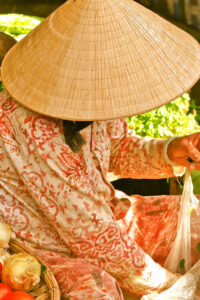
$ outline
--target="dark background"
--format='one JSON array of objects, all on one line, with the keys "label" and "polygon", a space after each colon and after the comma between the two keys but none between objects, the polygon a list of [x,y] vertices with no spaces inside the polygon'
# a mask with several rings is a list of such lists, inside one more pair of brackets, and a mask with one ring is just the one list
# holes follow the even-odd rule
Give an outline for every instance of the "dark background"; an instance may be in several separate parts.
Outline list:
[{"label": "dark background", "polygon": [[33,15],[42,17],[46,17],[47,16],[54,10],[59,6],[65,2],[66,1],[60,0],[0,0],[0,14],[9,13],[20,13],[29,15]]},{"label": "dark background", "polygon": [[[54,9],[66,1],[64,0],[0,0],[0,13],[18,13],[29,14],[38,16],[45,17],[51,13]],[[135,0],[138,2],[148,7],[153,10],[157,11],[164,14],[168,14],[166,0]],[[184,8],[184,0],[179,0],[178,9],[176,15],[177,18],[183,20],[185,19]]]}]

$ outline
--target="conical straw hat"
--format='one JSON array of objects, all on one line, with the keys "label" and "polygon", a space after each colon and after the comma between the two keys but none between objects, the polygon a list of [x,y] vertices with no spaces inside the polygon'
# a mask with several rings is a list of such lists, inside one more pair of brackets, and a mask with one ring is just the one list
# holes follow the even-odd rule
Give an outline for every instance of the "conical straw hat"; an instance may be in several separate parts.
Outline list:
[{"label": "conical straw hat", "polygon": [[200,46],[191,36],[144,7],[132,0],[68,0],[25,38],[11,49],[3,62],[2,69],[2,76],[4,84],[12,96],[25,106],[35,111],[46,115],[63,119],[84,121],[91,120],[107,120],[142,113],[156,108],[169,102],[185,92],[197,81],[200,75]]}]

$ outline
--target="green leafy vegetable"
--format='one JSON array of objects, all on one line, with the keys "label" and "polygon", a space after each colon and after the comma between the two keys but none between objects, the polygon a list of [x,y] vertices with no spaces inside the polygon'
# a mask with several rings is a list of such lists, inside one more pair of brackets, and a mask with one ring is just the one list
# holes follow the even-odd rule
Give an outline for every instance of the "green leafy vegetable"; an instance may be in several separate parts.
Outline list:
[{"label": "green leafy vegetable", "polygon": [[200,243],[197,243],[196,247],[198,252],[200,253]]},{"label": "green leafy vegetable", "polygon": [[123,202],[128,200],[128,198],[121,198],[120,200]]},{"label": "green leafy vegetable", "polygon": [[194,187],[194,194],[196,194],[200,195],[200,171],[194,170],[196,171],[192,171],[191,174]]},{"label": "green leafy vegetable", "polygon": [[196,131],[200,130],[200,127],[195,119],[195,115],[191,110],[189,113],[190,99],[189,94],[185,94],[180,97],[174,101],[168,104],[150,112],[136,116],[131,117],[127,118],[128,123],[130,129],[134,130],[137,135],[144,136],[149,136],[155,138],[169,138],[175,136],[181,136],[192,133]]},{"label": "green leafy vegetable", "polygon": [[43,19],[42,18],[29,16],[17,14],[5,14],[1,15],[0,16],[0,31],[8,34],[19,40],[22,38],[31,31],[37,26],[38,26]]},{"label": "green leafy vegetable", "polygon": [[199,125],[200,125],[200,106],[196,105],[195,101],[193,100],[190,101],[190,105],[189,109],[188,114],[193,113],[195,116],[195,118]]},{"label": "green leafy vegetable", "polygon": [[3,91],[4,87],[2,82],[0,82],[0,92]]},{"label": "green leafy vegetable", "polygon": [[184,269],[185,265],[185,259],[183,259],[181,260],[179,265],[180,269]]},{"label": "green leafy vegetable", "polygon": [[47,269],[47,267],[43,265],[42,264],[41,269],[44,273]]},{"label": "green leafy vegetable", "polygon": [[194,210],[194,208],[190,208],[189,213],[192,214]]}]

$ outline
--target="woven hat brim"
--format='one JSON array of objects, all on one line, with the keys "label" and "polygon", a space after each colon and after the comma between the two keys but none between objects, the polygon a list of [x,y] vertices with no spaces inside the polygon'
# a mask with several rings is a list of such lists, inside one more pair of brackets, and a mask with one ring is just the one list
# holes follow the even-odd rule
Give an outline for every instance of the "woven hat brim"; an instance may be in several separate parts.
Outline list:
[{"label": "woven hat brim", "polygon": [[200,47],[197,41],[188,34],[132,0],[68,0],[23,40],[14,46],[3,61],[2,70],[2,77],[5,87],[15,99],[25,106],[36,112],[61,119],[87,121],[113,119],[142,113],[166,104],[190,89],[200,77]]}]

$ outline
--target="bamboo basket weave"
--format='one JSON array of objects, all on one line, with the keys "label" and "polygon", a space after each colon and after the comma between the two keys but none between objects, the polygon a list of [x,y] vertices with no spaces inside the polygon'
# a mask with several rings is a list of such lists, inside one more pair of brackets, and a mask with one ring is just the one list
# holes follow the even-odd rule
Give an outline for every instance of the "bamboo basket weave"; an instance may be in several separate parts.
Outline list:
[{"label": "bamboo basket weave", "polygon": [[11,240],[10,245],[10,249],[12,253],[20,253],[18,252],[28,253],[33,256],[36,256],[39,263],[43,266],[45,266],[45,270],[42,270],[41,280],[40,282],[30,293],[35,299],[40,300],[47,300],[45,299],[52,300],[59,300],[61,299],[59,287],[57,282],[53,274],[53,273],[45,264],[32,250],[25,246],[21,243],[15,240]]}]

